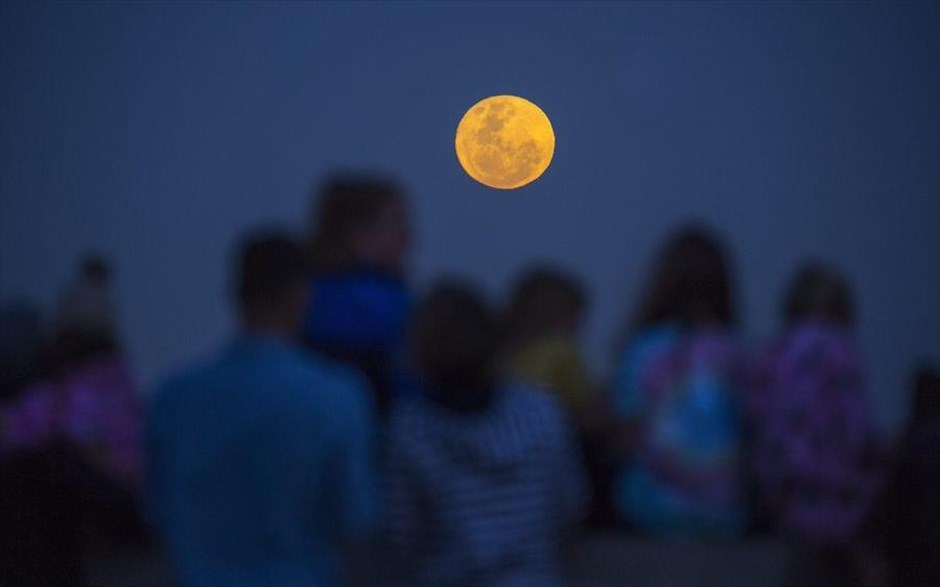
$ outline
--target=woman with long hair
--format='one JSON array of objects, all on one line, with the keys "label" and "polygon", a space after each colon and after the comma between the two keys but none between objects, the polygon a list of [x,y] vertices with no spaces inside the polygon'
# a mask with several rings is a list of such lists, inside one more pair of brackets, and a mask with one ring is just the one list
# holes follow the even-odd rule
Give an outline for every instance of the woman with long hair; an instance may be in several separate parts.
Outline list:
[{"label": "woman with long hair", "polygon": [[647,289],[626,336],[612,396],[617,423],[615,437],[620,459],[614,493],[614,506],[620,516],[640,530],[652,534],[736,534],[744,528],[746,519],[739,474],[741,434],[738,400],[741,357],[734,339],[735,307],[732,273],[723,245],[708,231],[698,227],[685,227],[668,240],[655,265]]}]

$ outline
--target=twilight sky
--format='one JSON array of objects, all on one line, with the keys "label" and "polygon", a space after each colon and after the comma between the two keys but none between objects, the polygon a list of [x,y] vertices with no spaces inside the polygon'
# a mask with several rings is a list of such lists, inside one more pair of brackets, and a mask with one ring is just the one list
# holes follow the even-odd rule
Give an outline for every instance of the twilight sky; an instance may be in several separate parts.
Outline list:
[{"label": "twilight sky", "polygon": [[[499,301],[512,275],[531,261],[554,261],[582,275],[592,292],[593,307],[584,335],[585,348],[600,377],[608,372],[612,340],[632,306],[653,251],[672,228],[686,219],[702,219],[720,230],[734,250],[745,338],[756,345],[776,330],[781,289],[802,259],[819,258],[840,266],[855,284],[861,315],[859,334],[881,420],[893,425],[903,413],[909,371],[918,359],[940,360],[940,7],[938,3],[491,3],[3,3],[0,7],[0,299],[38,299],[47,309],[83,251],[92,248],[109,253],[117,266],[123,332],[143,385],[222,341],[233,330],[226,288],[230,244],[245,227],[270,222],[303,228],[313,182],[331,168],[378,170],[397,174],[411,188],[417,240],[412,272],[416,288],[443,274],[472,278]],[[453,151],[454,130],[465,109],[484,96],[504,93],[522,95],[539,105],[553,121],[557,142],[553,164],[539,181],[518,191],[492,191],[466,177]]]}]

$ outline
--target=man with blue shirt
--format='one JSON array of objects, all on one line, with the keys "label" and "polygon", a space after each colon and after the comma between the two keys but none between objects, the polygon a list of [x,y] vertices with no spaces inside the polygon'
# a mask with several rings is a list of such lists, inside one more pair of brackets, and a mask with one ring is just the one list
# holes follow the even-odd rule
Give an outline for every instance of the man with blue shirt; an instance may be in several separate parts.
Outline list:
[{"label": "man with blue shirt", "polygon": [[148,428],[149,504],[154,523],[163,536],[180,581],[187,586],[333,586],[340,582],[340,551],[344,542],[365,533],[376,515],[371,398],[361,376],[310,355],[294,344],[307,306],[307,268],[302,250],[288,238],[270,236],[250,239],[242,249],[237,272],[238,301],[243,331],[236,341],[217,356],[169,380],[155,395]]}]

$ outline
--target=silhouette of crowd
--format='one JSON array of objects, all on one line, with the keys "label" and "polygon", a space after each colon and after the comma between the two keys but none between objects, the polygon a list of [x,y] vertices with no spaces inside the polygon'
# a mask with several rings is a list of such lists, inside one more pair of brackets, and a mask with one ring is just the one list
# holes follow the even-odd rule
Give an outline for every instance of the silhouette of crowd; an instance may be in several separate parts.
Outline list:
[{"label": "silhouette of crowd", "polygon": [[725,540],[772,534],[788,544],[787,585],[940,585],[938,559],[928,545],[940,543],[940,391],[936,366],[917,371],[913,412],[898,444],[885,441],[874,421],[863,363],[853,335],[857,309],[851,286],[836,268],[810,259],[791,279],[781,298],[779,333],[756,347],[742,344],[733,257],[717,232],[701,224],[678,226],[649,265],[648,277],[613,348],[617,363],[609,382],[594,378],[579,349],[579,330],[591,306],[589,293],[572,269],[545,261],[520,273],[500,308],[469,282],[443,278],[416,298],[408,280],[411,226],[407,194],[397,182],[383,176],[335,175],[317,186],[307,236],[272,230],[250,232],[235,246],[231,272],[240,330],[235,340],[164,379],[151,394],[136,389],[120,339],[109,262],[97,254],[84,259],[49,322],[30,304],[6,305],[2,311],[0,434],[5,585],[83,585],[82,554],[88,540],[162,545],[182,586],[343,585],[343,554],[356,547],[393,562],[382,581],[403,585],[530,586],[566,584],[565,549],[570,541],[597,528],[655,539]]}]

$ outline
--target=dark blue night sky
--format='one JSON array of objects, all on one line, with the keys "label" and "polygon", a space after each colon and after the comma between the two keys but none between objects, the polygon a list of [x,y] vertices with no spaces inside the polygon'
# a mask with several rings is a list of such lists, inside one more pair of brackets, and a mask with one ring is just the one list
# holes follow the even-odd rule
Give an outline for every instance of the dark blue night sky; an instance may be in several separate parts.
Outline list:
[{"label": "dark blue night sky", "polygon": [[[895,423],[902,413],[907,373],[917,359],[940,357],[940,3],[913,3],[467,3],[3,3],[0,9],[0,194],[0,294],[5,300],[29,295],[49,304],[85,249],[102,249],[115,260],[125,336],[144,383],[220,339],[231,329],[225,292],[229,245],[248,225],[275,220],[300,229],[306,223],[310,186],[329,168],[378,169],[399,175],[411,188],[418,242],[412,270],[418,286],[443,273],[470,276],[498,298],[513,274],[531,260],[554,260],[582,274],[592,290],[594,304],[584,343],[598,372],[604,374],[613,338],[633,301],[651,254],[667,231],[686,218],[702,218],[722,231],[734,248],[747,337],[755,342],[775,330],[782,287],[799,262],[809,256],[830,260],[845,270],[857,286],[861,317],[860,335],[884,422]],[[514,93],[536,102],[551,118],[558,140],[553,164],[539,181],[517,192],[493,191],[473,182],[461,171],[453,151],[453,132],[465,109],[487,94]]]}]

